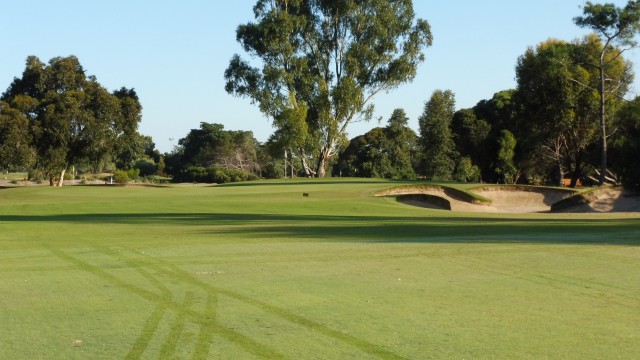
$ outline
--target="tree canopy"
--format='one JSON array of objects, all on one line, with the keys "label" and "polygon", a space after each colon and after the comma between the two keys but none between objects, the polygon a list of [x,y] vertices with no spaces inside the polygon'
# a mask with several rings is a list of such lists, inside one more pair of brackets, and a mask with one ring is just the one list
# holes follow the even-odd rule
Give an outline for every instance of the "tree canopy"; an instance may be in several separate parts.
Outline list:
[{"label": "tree canopy", "polygon": [[403,109],[395,109],[388,121],[388,125],[383,128],[377,127],[360,136],[353,138],[341,154],[336,173],[341,176],[375,177],[397,179],[412,179],[416,177],[413,160],[416,152],[417,138],[415,132],[408,127],[408,119]]},{"label": "tree canopy", "polygon": [[436,90],[425,104],[423,114],[419,117],[420,137],[420,148],[422,152],[422,160],[419,173],[429,179],[436,180],[450,180],[454,171],[457,155],[453,135],[451,131],[451,124],[455,110],[455,95],[449,90]]},{"label": "tree canopy", "polygon": [[[4,103],[1,110],[2,117],[13,121],[11,127],[3,126],[5,136],[9,136],[20,150],[16,156],[24,158],[31,153],[35,169],[42,172],[49,180],[51,185],[61,184],[68,167],[83,162],[97,163],[113,156],[118,142],[125,143],[125,139],[137,134],[141,108],[134,90],[123,89],[113,95],[100,85],[94,76],[86,76],[85,71],[75,56],[52,58],[47,65],[34,56],[27,57],[25,70],[20,78],[15,78],[1,99]],[[17,143],[18,134],[23,138]]]},{"label": "tree canopy", "polygon": [[222,124],[201,122],[199,129],[193,129],[183,138],[179,139],[179,144],[169,156],[170,170],[176,181],[225,182],[235,180],[230,177],[238,177],[244,180],[248,178],[256,178],[255,174],[259,174],[261,169],[258,163],[258,144],[251,131],[239,131],[225,130]]},{"label": "tree canopy", "polygon": [[640,31],[640,0],[629,0],[625,8],[620,8],[611,3],[599,4],[588,1],[583,8],[583,16],[574,17],[575,25],[592,29],[602,41],[597,49],[597,57],[585,52],[581,62],[598,70],[599,74],[596,87],[600,100],[600,124],[601,158],[599,184],[604,185],[607,169],[607,141],[609,137],[607,129],[607,114],[606,107],[609,100],[622,97],[626,92],[628,86],[632,80],[631,76],[617,79],[610,77],[609,70],[612,63],[618,60],[622,53],[631,48],[637,46],[636,36]]},{"label": "tree canopy", "polygon": [[348,125],[358,119],[369,119],[373,111],[372,98],[380,92],[393,89],[415,77],[418,64],[424,60],[423,50],[431,45],[432,37],[429,25],[425,20],[415,18],[411,0],[334,1],[330,0],[259,0],[253,8],[256,21],[238,26],[237,39],[249,55],[260,60],[261,64],[256,66],[236,55],[225,72],[226,89],[229,93],[250,98],[272,120],[275,127],[288,131],[289,146],[301,156],[313,158],[317,164],[313,174],[322,177],[341,144],[345,142]]}]

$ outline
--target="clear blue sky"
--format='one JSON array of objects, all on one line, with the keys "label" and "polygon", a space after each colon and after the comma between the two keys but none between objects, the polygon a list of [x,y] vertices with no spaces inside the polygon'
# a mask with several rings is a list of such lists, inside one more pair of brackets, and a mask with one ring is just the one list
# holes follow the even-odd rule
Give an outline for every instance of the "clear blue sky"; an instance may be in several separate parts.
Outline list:
[{"label": "clear blue sky", "polygon": [[[223,73],[233,53],[243,53],[235,40],[235,29],[240,24],[252,20],[254,0],[219,1],[215,0],[184,0],[180,1],[130,0],[88,1],[84,0],[2,0],[0,75],[0,90],[4,91],[15,77],[21,75],[27,56],[35,55],[45,62],[56,56],[76,55],[89,75],[95,75],[101,84],[112,91],[123,86],[136,89],[144,107],[140,133],[151,135],[160,151],[170,151],[177,141],[203,121],[221,123],[229,130],[251,130],[259,141],[265,141],[273,130],[269,121],[246,99],[232,97],[224,91]],[[471,107],[481,100],[490,98],[495,92],[515,87],[514,68],[517,59],[527,48],[552,37],[569,41],[585,35],[587,31],[576,27],[571,19],[581,14],[582,0],[414,0],[416,15],[431,23],[434,45],[426,50],[426,60],[419,69],[415,81],[389,93],[379,95],[375,100],[377,117],[383,117],[383,125],[395,108],[404,108],[410,118],[410,125],[417,131],[417,118],[422,112],[424,103],[435,89],[449,89],[456,93],[457,108]],[[362,134],[379,123],[355,123],[348,129],[350,137]],[[640,77],[640,52],[636,50],[625,55],[635,63],[634,70]],[[608,0],[619,6],[626,4],[626,0]],[[632,92],[640,93],[637,80]]]}]

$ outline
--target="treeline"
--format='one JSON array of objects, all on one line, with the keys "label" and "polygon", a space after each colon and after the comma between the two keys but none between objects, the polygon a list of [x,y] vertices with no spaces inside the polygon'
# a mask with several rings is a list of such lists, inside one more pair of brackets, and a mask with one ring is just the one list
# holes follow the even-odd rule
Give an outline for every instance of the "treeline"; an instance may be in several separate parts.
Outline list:
[{"label": "treeline", "polygon": [[76,57],[55,58],[44,64],[36,57],[28,57],[25,70],[0,97],[0,169],[29,171],[30,180],[48,180],[53,186],[78,172],[115,172],[121,180],[168,175],[176,182],[229,182],[263,178],[345,176],[563,185],[618,183],[640,191],[640,170],[636,159],[640,145],[640,99],[626,100],[634,77],[625,51],[637,46],[635,38],[640,32],[640,0],[629,0],[624,9],[611,4],[585,3],[582,16],[572,19],[576,25],[594,30],[593,34],[574,41],[548,40],[528,49],[515,63],[517,88],[501,91],[468,109],[456,109],[455,94],[449,90],[436,90],[425,102],[417,133],[410,129],[405,111],[396,109],[386,124],[348,141],[346,133],[349,123],[373,118],[372,99],[381,91],[388,91],[414,79],[419,64],[426,58],[422,52],[432,44],[430,24],[414,15],[411,0],[381,2],[258,2],[254,10],[255,21],[237,27],[237,38],[244,50],[261,64],[262,68],[236,54],[224,73],[227,93],[248,98],[271,120],[276,130],[265,143],[259,143],[250,131],[229,131],[219,124],[201,123],[200,129],[192,129],[170,153],[160,154],[151,138],[138,133],[142,107],[134,90],[123,88],[109,93],[93,76],[87,76]]},{"label": "treeline", "polygon": [[[398,123],[397,116],[404,117],[402,110],[395,110],[386,128],[376,128],[364,135],[354,138],[340,154],[338,163],[334,168],[334,175],[404,178],[419,177],[429,179],[497,183],[515,183],[575,186],[581,184],[621,183],[629,188],[640,189],[637,161],[640,139],[640,98],[625,100],[633,79],[630,62],[623,57],[624,49],[603,44],[594,34],[570,43],[558,40],[549,40],[529,49],[517,60],[516,71],[517,88],[498,92],[490,99],[480,101],[473,108],[456,110],[454,92],[436,90],[426,102],[419,120],[419,133],[415,134],[403,123],[399,130],[391,131]],[[595,65],[602,55],[604,60],[602,69]],[[402,155],[398,155],[398,148],[404,149]]]},{"label": "treeline", "polygon": [[[342,144],[337,155],[328,167],[332,176],[444,180],[471,182],[569,185],[597,183],[602,146],[598,127],[599,105],[597,90],[587,84],[597,81],[597,72],[589,67],[574,66],[571,73],[567,72],[568,57],[579,47],[598,48],[598,38],[589,37],[574,43],[550,40],[530,49],[518,59],[516,70],[517,88],[496,93],[491,99],[483,100],[472,108],[456,110],[454,92],[437,90],[426,101],[417,133],[409,127],[404,109],[395,109],[385,127],[377,127]],[[52,186],[83,173],[115,172],[118,180],[152,180],[157,176],[169,176],[176,182],[198,182],[221,183],[259,179],[309,176],[308,161],[314,161],[313,156],[300,157],[289,147],[290,141],[278,130],[264,143],[257,142],[252,132],[225,130],[222,124],[201,123],[200,128],[191,130],[170,153],[161,154],[150,137],[137,132],[142,107],[134,90],[123,88],[110,93],[99,84],[95,77],[87,75],[76,57],[65,58],[53,58],[46,65],[35,57],[28,57],[23,76],[14,80],[0,100],[0,165],[5,171],[14,170],[28,171],[30,180],[47,180]],[[622,99],[632,78],[629,63],[619,55],[607,71],[618,92],[607,99],[607,128],[612,130],[608,137],[608,179],[638,189],[640,173],[636,158],[640,150],[640,97],[630,101]]]}]

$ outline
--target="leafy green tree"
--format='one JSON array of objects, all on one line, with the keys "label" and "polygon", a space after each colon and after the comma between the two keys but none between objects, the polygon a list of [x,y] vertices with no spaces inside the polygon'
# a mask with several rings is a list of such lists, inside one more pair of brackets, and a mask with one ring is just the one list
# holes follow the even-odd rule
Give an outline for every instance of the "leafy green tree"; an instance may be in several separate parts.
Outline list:
[{"label": "leafy green tree", "polygon": [[[484,141],[479,144],[477,148],[472,149],[472,154],[461,154],[464,156],[469,156],[474,160],[472,161],[480,167],[482,181],[491,182],[496,182],[501,180],[495,170],[497,162],[496,157],[499,148],[498,141],[502,130],[508,130],[518,138],[525,138],[529,135],[526,129],[518,118],[518,106],[515,100],[515,89],[508,89],[496,93],[489,99],[479,101],[472,109],[477,121],[477,129],[476,133],[479,137],[475,139],[467,138],[470,140],[479,141],[487,127],[489,131]],[[514,160],[518,167],[525,168],[528,162],[526,157],[520,154],[528,154],[527,148],[516,151],[516,157]],[[452,124],[452,128],[455,133],[459,132],[455,123],[456,119],[454,117],[454,124]],[[526,144],[519,141],[518,146],[521,147]]]},{"label": "leafy green tree", "polygon": [[549,161],[537,163],[552,163],[555,170],[556,185],[561,186],[568,168],[573,167],[572,182],[574,186],[582,174],[584,154],[586,149],[592,142],[597,129],[596,112],[597,105],[592,90],[576,83],[573,79],[579,79],[583,82],[589,82],[590,73],[580,66],[571,63],[570,59],[573,52],[582,45],[578,43],[573,44],[558,40],[549,40],[540,44],[535,48],[529,48],[518,60],[516,68],[517,91],[515,96],[519,106],[519,115],[523,120],[522,125],[525,131],[520,140],[526,143],[534,156],[539,154]]},{"label": "leafy green tree", "polygon": [[237,55],[233,57],[225,73],[226,89],[229,93],[250,98],[272,120],[275,127],[295,135],[281,137],[288,139],[288,146],[298,152],[297,156],[306,157],[317,164],[313,175],[324,177],[328,166],[340,147],[346,140],[347,126],[357,119],[369,119],[373,112],[372,98],[378,93],[396,88],[415,77],[418,64],[424,60],[423,49],[431,45],[432,37],[428,23],[420,18],[416,20],[411,0],[336,1],[328,0],[258,0],[254,8],[255,21],[238,27],[237,39],[249,55],[260,60],[262,68],[255,67]]},{"label": "leafy green tree", "polygon": [[113,92],[113,94],[117,99],[119,104],[121,114],[114,125],[114,130],[116,131],[115,152],[115,158],[116,166],[121,169],[130,169],[140,159],[146,154],[149,146],[154,147],[151,137],[139,134],[137,130],[138,125],[142,118],[142,107],[137,94],[134,89],[128,89],[123,87]]},{"label": "leafy green tree", "polygon": [[[222,171],[237,171],[244,173],[260,173],[260,167],[257,161],[257,150],[258,144],[251,131],[230,131],[224,130],[224,126],[220,124],[213,124],[202,122],[199,129],[192,129],[185,138],[180,139],[178,145],[169,159],[170,166],[169,170],[177,181],[193,181],[194,177],[200,181],[205,178],[212,178],[211,174],[207,175],[201,175],[209,168],[215,168]],[[195,167],[202,169],[194,172]]]},{"label": "leafy green tree", "polygon": [[455,110],[455,95],[449,90],[436,90],[425,104],[424,111],[419,120],[420,135],[419,142],[422,158],[420,169],[420,173],[429,179],[436,180],[451,180],[458,155],[455,149],[455,145],[451,128],[451,124]]},{"label": "leafy green tree", "polygon": [[417,136],[413,130],[408,125],[408,117],[403,109],[395,109],[392,114],[385,129],[387,139],[389,159],[392,161],[392,171],[388,174],[390,178],[403,179],[412,179],[417,176],[414,169],[417,150]]},{"label": "leafy green tree", "polygon": [[514,162],[516,145],[517,141],[513,134],[506,129],[501,131],[501,135],[498,139],[499,150],[497,156],[497,163],[496,172],[502,175],[504,182],[513,184],[517,183],[519,176],[519,172]]},{"label": "leafy green tree", "polygon": [[30,140],[31,136],[29,132],[29,120],[19,111],[10,107],[7,103],[0,101],[0,169],[8,170],[16,167],[27,168],[33,160],[34,156]]},{"label": "leafy green tree", "polygon": [[468,157],[461,157],[456,164],[456,166],[453,175],[453,179],[459,182],[480,182],[480,170],[477,166],[473,164],[472,160]]},{"label": "leafy green tree", "polygon": [[[583,8],[583,16],[574,17],[575,25],[593,30],[602,41],[598,50],[598,56],[594,57],[586,52],[580,61],[598,70],[598,81],[596,87],[599,95],[600,105],[599,123],[600,127],[601,155],[599,184],[604,185],[607,168],[607,141],[608,137],[607,126],[607,113],[606,109],[608,100],[616,98],[622,98],[626,92],[628,86],[632,81],[631,77],[616,78],[610,76],[610,66],[615,61],[628,49],[637,46],[636,36],[640,30],[640,0],[630,0],[624,8],[617,7],[612,3],[596,4],[588,1]],[[584,84],[591,87],[591,84]]]},{"label": "leafy green tree", "polygon": [[640,168],[638,165],[638,156],[640,153],[640,97],[636,97],[635,99],[625,104],[620,110],[617,115],[617,129],[616,136],[612,148],[614,161],[612,166],[621,176],[624,187],[630,190],[640,193]]},{"label": "leafy green tree", "polygon": [[[30,56],[27,61],[22,77],[15,79],[6,92],[2,96],[2,100],[21,112],[29,121],[32,144],[36,154],[35,166],[46,175],[52,185],[61,185],[68,168],[82,162],[99,162],[111,157],[123,121],[123,112],[117,97],[111,94],[99,84],[94,76],[87,77],[78,59],[73,56],[52,58],[46,66],[36,56]],[[130,125],[136,128],[139,118]]]},{"label": "leafy green tree", "polygon": [[[480,170],[477,165],[484,164],[489,168],[493,154],[487,154],[488,143],[487,143],[491,130],[491,125],[486,121],[477,117],[472,109],[462,109],[455,112],[452,120],[451,129],[456,146],[456,150],[461,157],[459,163],[456,167],[457,176],[453,176],[459,181],[480,181]],[[462,169],[470,170],[461,173]]]},{"label": "leafy green tree", "polygon": [[372,177],[398,179],[412,179],[416,177],[413,167],[412,158],[416,150],[416,135],[408,126],[408,119],[403,109],[396,109],[390,118],[387,127],[383,128],[379,127],[372,129],[365,134],[354,138],[339,156],[339,161],[334,172],[342,176]]}]

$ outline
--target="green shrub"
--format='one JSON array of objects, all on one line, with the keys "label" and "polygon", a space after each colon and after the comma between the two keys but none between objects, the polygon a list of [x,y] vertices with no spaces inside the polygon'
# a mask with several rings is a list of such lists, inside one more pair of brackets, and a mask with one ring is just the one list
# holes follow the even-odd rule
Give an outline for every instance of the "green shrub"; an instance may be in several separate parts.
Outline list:
[{"label": "green shrub", "polygon": [[123,170],[116,170],[114,173],[113,177],[113,181],[119,184],[124,184],[130,181],[130,178],[128,172]]},{"label": "green shrub", "polygon": [[39,169],[33,169],[28,172],[28,179],[35,182],[40,182],[46,180],[46,177],[43,171]]},{"label": "green shrub", "polygon": [[130,180],[138,180],[140,177],[140,169],[132,168],[127,171],[127,174]]}]

